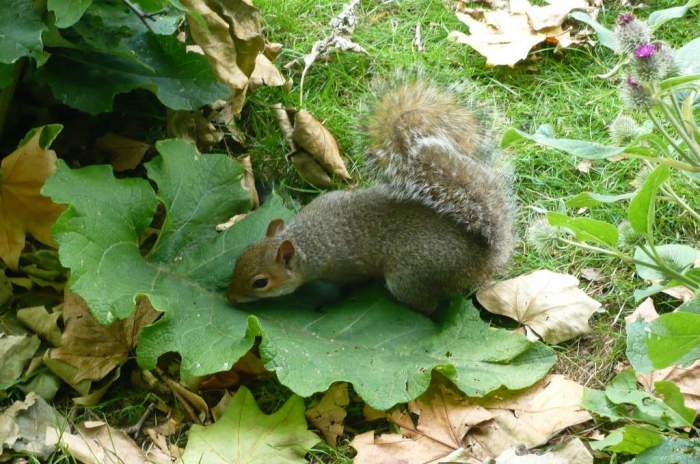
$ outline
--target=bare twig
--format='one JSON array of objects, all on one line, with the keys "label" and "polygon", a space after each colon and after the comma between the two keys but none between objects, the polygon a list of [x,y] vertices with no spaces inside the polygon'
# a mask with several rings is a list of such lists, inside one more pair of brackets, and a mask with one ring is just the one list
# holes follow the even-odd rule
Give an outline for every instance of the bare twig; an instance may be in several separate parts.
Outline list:
[{"label": "bare twig", "polygon": [[123,432],[128,435],[131,435],[134,439],[139,435],[144,424],[146,420],[152,413],[155,410],[156,406],[154,403],[149,403],[149,404],[144,413],[137,423],[132,426],[123,429]]}]

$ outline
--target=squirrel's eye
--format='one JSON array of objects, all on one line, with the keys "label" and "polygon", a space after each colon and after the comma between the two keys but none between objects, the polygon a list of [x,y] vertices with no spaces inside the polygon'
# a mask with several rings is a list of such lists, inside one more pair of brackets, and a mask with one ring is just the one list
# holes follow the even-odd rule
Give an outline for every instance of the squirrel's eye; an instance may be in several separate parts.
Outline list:
[{"label": "squirrel's eye", "polygon": [[256,278],[252,283],[252,287],[255,288],[259,289],[264,288],[268,285],[268,279],[266,278]]}]

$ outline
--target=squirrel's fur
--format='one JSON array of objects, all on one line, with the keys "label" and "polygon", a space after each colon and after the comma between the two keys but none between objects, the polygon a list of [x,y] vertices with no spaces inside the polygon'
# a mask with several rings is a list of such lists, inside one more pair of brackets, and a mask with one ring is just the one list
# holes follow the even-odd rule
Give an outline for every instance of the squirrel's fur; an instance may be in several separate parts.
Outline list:
[{"label": "squirrel's fur", "polygon": [[272,221],[266,238],[246,249],[237,261],[228,296],[233,303],[289,293],[305,282],[316,279],[346,282],[376,277],[385,279],[388,288],[397,299],[420,311],[431,313],[444,291],[458,291],[481,284],[506,263],[513,248],[512,226],[514,209],[510,177],[506,169],[498,166],[488,121],[454,95],[433,85],[419,81],[402,84],[384,96],[376,106],[368,123],[369,143],[369,165],[379,179],[378,185],[367,189],[329,192],[310,202],[285,228],[281,221]]}]

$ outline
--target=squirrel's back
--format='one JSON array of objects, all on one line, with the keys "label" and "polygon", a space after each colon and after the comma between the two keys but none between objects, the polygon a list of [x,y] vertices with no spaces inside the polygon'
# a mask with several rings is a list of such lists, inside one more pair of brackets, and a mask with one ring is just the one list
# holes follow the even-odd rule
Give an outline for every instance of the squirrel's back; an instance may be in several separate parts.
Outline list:
[{"label": "squirrel's back", "polygon": [[376,105],[368,124],[370,165],[392,196],[400,200],[416,201],[459,223],[468,233],[482,236],[488,245],[488,262],[484,263],[487,273],[496,271],[506,263],[512,252],[514,205],[510,170],[501,165],[489,119],[485,112],[460,100],[456,93],[422,81],[403,83],[385,94]]}]

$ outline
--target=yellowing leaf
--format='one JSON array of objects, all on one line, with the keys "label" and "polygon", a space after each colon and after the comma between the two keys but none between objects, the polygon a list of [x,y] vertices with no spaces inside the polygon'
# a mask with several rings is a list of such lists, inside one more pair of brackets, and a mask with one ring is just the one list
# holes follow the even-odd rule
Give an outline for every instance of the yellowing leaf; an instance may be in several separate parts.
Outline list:
[{"label": "yellowing leaf", "polygon": [[456,16],[469,27],[469,35],[455,30],[448,37],[456,42],[468,45],[487,58],[487,66],[506,65],[511,66],[526,58],[531,48],[544,41],[555,43],[560,47],[567,47],[572,41],[568,33],[561,28],[562,23],[572,9],[585,9],[588,5],[585,0],[548,0],[549,6],[533,6],[526,0],[511,0],[498,5],[499,9],[485,10],[465,9],[465,12],[457,11]]},{"label": "yellowing leaf", "polygon": [[43,126],[28,133],[23,142],[15,151],[3,159],[0,165],[0,257],[13,270],[17,269],[21,252],[24,247],[26,234],[30,233],[38,240],[48,245],[55,246],[51,233],[51,227],[64,207],[54,204],[51,200],[40,193],[45,181],[55,170],[56,153],[48,147],[60,130],[60,126]]},{"label": "yellowing leaf", "polygon": [[587,320],[601,305],[578,288],[579,281],[574,276],[552,272],[547,270],[540,270],[502,282],[481,290],[477,294],[477,300],[490,312],[510,317],[524,324],[548,343],[558,343],[568,340],[591,330]]},{"label": "yellowing leaf", "polygon": [[306,417],[323,435],[325,439],[331,446],[335,447],[338,436],[343,435],[344,426],[343,422],[347,413],[346,408],[349,403],[348,384],[344,382],[340,382],[332,385],[326,392],[318,404],[306,411]]},{"label": "yellowing leaf", "polygon": [[229,403],[223,414],[215,424],[206,427],[192,425],[186,449],[180,462],[184,464],[286,464],[305,463],[304,454],[318,441],[318,437],[306,428],[303,399],[294,395],[274,414],[266,415],[261,412],[249,390],[242,386]]},{"label": "yellowing leaf", "polygon": [[301,110],[296,112],[294,119],[294,126],[292,136],[295,143],[311,155],[328,173],[347,179],[351,179],[344,162],[340,155],[340,150],[334,137],[326,127],[305,110]]},{"label": "yellowing leaf", "polygon": [[63,379],[74,386],[86,380],[93,381],[102,379],[114,369],[126,362],[129,352],[135,345],[142,328],[156,320],[158,314],[145,299],[140,300],[133,315],[122,321],[118,321],[108,326],[101,326],[92,316],[82,297],[67,291],[63,307],[63,318],[65,325],[61,346],[50,351],[49,358],[67,363],[76,369],[71,379]]},{"label": "yellowing leaf", "polygon": [[59,311],[49,313],[44,306],[37,306],[35,307],[24,308],[17,311],[17,318],[28,327],[47,341],[54,346],[60,345],[61,339],[61,333],[56,321],[62,316]]}]

